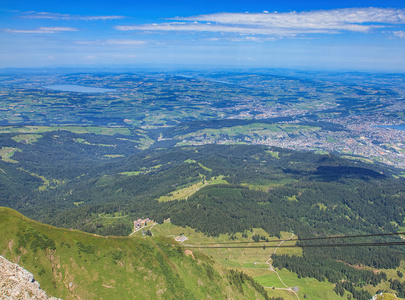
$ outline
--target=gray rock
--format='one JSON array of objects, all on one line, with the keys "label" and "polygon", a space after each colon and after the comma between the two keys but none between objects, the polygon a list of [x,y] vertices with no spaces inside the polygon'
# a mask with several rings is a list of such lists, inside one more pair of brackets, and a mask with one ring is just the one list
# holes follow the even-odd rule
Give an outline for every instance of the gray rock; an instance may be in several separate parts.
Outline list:
[{"label": "gray rock", "polygon": [[58,299],[53,297],[48,297],[44,291],[40,289],[40,285],[35,279],[32,273],[31,273],[20,266],[9,261],[2,256],[0,256],[0,298],[3,300],[26,299],[47,300],[49,299],[54,300]]}]

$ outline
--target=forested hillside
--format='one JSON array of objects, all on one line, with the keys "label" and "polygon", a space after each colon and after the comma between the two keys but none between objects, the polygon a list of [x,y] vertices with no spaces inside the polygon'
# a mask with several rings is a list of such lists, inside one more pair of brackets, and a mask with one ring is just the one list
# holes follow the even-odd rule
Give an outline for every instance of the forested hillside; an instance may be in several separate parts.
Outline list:
[{"label": "forested hillside", "polygon": [[[300,239],[336,235],[375,234],[398,231],[405,227],[403,222],[405,214],[405,183],[400,170],[382,165],[365,163],[358,160],[348,160],[329,154],[319,154],[300,152],[274,147],[246,145],[209,145],[150,149],[141,151],[130,149],[131,138],[119,135],[103,137],[102,145],[90,136],[68,131],[44,133],[39,142],[14,144],[13,140],[3,137],[10,147],[18,148],[11,157],[12,161],[0,161],[0,181],[3,187],[0,205],[11,207],[37,220],[60,227],[78,229],[101,235],[129,235],[133,229],[132,221],[141,218],[149,218],[159,223],[169,218],[174,225],[193,228],[209,236],[240,233],[259,227],[272,236],[280,236],[280,232],[294,232]],[[277,255],[273,256],[274,266],[292,271],[303,277],[311,277],[335,283],[337,293],[345,289],[358,299],[365,299],[370,295],[362,292],[357,293],[352,292],[366,284],[377,284],[388,279],[384,272],[373,275],[364,271],[357,271],[351,266],[360,265],[378,269],[394,269],[399,267],[405,253],[403,246],[385,247],[352,247],[304,248],[303,257],[289,258]],[[374,237],[371,242],[401,240],[398,236],[383,238]],[[113,152],[103,152],[105,148],[115,148]],[[355,242],[370,241],[358,238]],[[339,285],[342,279],[349,283]]]}]

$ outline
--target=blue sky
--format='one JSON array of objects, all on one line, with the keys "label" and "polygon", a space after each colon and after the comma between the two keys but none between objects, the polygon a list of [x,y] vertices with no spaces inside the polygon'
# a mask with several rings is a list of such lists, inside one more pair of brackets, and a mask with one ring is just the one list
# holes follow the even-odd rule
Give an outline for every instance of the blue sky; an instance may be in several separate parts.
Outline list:
[{"label": "blue sky", "polygon": [[404,0],[368,1],[288,1],[259,0],[241,1],[188,1],[154,1],[91,0],[51,1],[1,0],[0,5],[0,68],[9,67],[96,67],[177,66],[190,69],[203,67],[212,68],[285,68],[405,72],[405,4]]}]

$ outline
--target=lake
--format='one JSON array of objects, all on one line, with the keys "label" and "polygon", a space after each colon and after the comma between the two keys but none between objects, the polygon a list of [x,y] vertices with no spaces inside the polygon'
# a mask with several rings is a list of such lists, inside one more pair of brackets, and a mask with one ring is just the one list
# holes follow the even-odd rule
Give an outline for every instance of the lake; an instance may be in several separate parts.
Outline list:
[{"label": "lake", "polygon": [[385,128],[389,128],[399,130],[405,131],[405,125],[384,125],[379,127]]},{"label": "lake", "polygon": [[111,92],[115,91],[115,89],[111,89],[99,88],[91,87],[76,85],[68,85],[62,84],[64,85],[52,85],[44,86],[44,88],[53,90],[70,92],[89,93],[102,93]]}]

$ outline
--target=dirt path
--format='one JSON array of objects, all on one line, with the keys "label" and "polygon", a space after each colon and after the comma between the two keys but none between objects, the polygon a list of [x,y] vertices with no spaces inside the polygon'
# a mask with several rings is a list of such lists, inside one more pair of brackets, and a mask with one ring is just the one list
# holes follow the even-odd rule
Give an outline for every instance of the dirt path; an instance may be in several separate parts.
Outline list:
[{"label": "dirt path", "polygon": [[[297,293],[290,287],[284,283],[279,274],[274,268],[271,262],[272,260],[271,256],[266,262],[266,263],[269,267],[269,270],[276,273],[280,281],[286,288],[265,287],[263,288],[271,288],[284,290],[292,292],[296,295],[297,299],[300,300],[300,299]],[[287,239],[280,242],[273,252],[275,255],[278,249],[284,242],[284,241],[291,240],[294,236],[294,234],[292,234],[290,238]]]},{"label": "dirt path", "polygon": [[153,231],[152,233],[152,228],[158,223],[154,223],[149,230],[150,230],[152,236],[154,236]]}]

